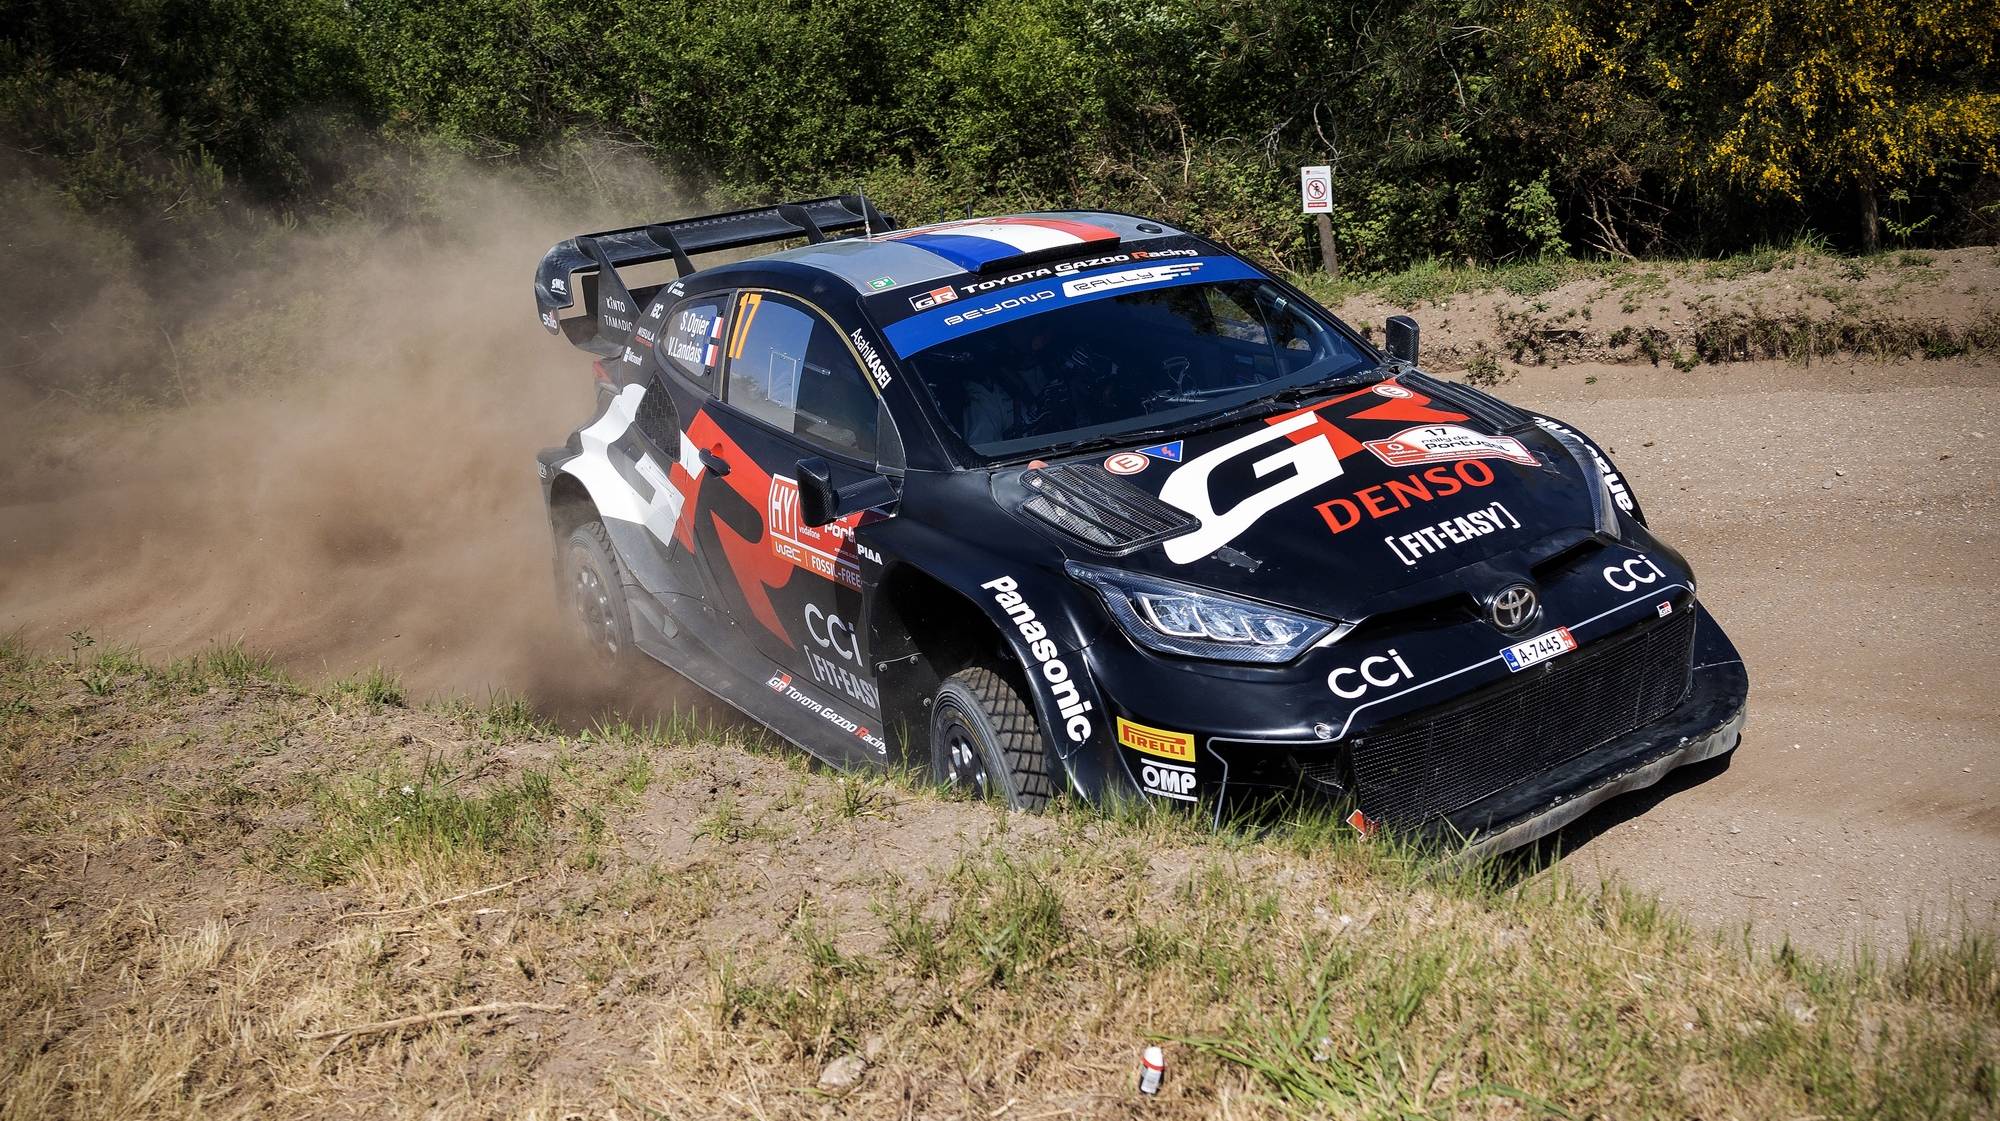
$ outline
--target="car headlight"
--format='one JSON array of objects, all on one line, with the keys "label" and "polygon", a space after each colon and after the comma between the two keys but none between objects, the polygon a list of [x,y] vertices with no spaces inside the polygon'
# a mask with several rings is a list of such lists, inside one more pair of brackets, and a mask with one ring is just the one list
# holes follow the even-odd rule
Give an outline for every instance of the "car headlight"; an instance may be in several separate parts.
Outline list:
[{"label": "car headlight", "polygon": [[1215,660],[1264,664],[1286,663],[1339,628],[1343,632],[1351,627],[1169,581],[1070,562],[1065,566],[1070,575],[1098,591],[1113,617],[1130,637],[1147,648],[1165,653]]}]

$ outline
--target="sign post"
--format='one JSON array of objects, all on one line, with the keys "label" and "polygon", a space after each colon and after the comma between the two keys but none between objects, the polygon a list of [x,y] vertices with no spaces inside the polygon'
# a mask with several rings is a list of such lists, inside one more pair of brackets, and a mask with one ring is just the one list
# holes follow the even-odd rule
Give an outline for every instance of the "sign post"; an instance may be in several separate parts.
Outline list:
[{"label": "sign post", "polygon": [[1332,210],[1331,190],[1332,178],[1330,165],[1301,166],[1301,191],[1303,211],[1315,217],[1323,264],[1329,276],[1337,279],[1339,275],[1339,263],[1331,225],[1330,214]]}]

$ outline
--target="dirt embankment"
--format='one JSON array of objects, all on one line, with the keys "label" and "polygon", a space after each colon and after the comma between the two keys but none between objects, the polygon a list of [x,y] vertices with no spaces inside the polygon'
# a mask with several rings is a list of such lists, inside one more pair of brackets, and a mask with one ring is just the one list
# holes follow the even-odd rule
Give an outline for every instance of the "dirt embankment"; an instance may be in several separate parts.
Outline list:
[{"label": "dirt embankment", "polygon": [[[1422,323],[1427,365],[1469,371],[1475,381],[1491,382],[1522,366],[1554,366],[1586,361],[1679,367],[1763,359],[1806,360],[1840,357],[1878,360],[1931,359],[2000,352],[2000,247],[1978,247],[1947,251],[1907,251],[1854,260],[1800,250],[1772,250],[1718,262],[1579,264],[1517,267],[1485,277],[1446,270],[1406,274],[1377,291],[1345,299],[1337,310],[1351,322],[1379,327],[1390,314],[1409,313]],[[1481,283],[1480,290],[1444,294],[1464,283]]]},{"label": "dirt embankment", "polygon": [[[1218,836],[1185,816],[1011,815],[873,778],[823,775],[696,727],[602,727],[586,738],[559,738],[513,703],[439,713],[405,709],[381,679],[302,691],[234,651],[152,666],[96,649],[47,661],[0,650],[0,1117],[861,1118],[1440,1116],[1967,1118],[1991,1114],[2000,985],[1987,941],[1922,943],[1901,966],[1876,970],[1745,949],[1664,914],[1650,896],[1583,889],[1559,872],[1498,879],[1441,869],[1320,815]],[[1151,1042],[1166,1050],[1167,1082],[1156,1099],[1136,1092],[1140,1051]]]}]

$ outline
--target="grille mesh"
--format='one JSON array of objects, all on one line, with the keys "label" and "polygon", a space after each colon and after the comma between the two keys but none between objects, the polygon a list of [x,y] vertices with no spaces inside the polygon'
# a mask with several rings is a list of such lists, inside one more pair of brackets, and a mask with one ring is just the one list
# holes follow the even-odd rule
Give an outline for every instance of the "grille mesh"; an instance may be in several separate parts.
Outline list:
[{"label": "grille mesh", "polygon": [[660,449],[671,456],[680,454],[680,435],[678,414],[669,391],[656,375],[648,384],[635,412],[635,422],[640,431]]},{"label": "grille mesh", "polygon": [[[1695,612],[1689,607],[1669,621],[1638,634],[1579,649],[1489,693],[1349,741],[1361,807],[1382,822],[1415,825],[1458,810],[1494,792],[1530,778],[1667,714],[1684,698],[1690,683]],[[1305,777],[1325,782],[1338,772],[1315,773],[1329,761],[1315,760],[1302,767]]]},{"label": "grille mesh", "polygon": [[1070,464],[1049,465],[1027,472],[1023,481],[1037,493],[1024,504],[1024,509],[1105,551],[1126,552],[1194,528],[1198,523],[1182,511],[1168,505],[1095,464]]}]

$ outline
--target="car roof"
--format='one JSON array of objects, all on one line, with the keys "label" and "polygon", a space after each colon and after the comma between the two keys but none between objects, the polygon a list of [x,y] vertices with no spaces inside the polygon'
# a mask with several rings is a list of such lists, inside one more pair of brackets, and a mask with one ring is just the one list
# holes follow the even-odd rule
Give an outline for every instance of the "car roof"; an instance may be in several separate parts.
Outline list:
[{"label": "car roof", "polygon": [[1048,211],[953,221],[859,237],[830,240],[773,253],[742,264],[782,261],[813,267],[842,279],[863,294],[938,281],[1031,255],[1039,258],[1068,245],[1083,253],[1095,242],[1127,246],[1164,237],[1185,235],[1183,231],[1154,220],[1116,213],[1091,211]]}]

